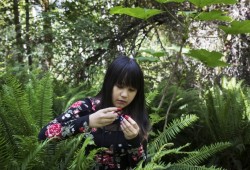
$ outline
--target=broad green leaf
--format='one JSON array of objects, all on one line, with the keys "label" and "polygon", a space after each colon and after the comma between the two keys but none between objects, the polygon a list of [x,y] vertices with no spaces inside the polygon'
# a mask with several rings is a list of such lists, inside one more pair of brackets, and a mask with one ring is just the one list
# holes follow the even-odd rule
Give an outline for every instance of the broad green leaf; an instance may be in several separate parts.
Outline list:
[{"label": "broad green leaf", "polygon": [[215,4],[234,4],[238,2],[235,0],[189,0],[190,2],[197,6],[202,8],[202,7]]},{"label": "broad green leaf", "polygon": [[160,52],[156,51],[154,51],[151,49],[145,49],[147,50],[142,50],[139,52],[144,52],[153,56],[160,57],[165,55],[165,52],[161,51]]},{"label": "broad green leaf", "polygon": [[233,34],[250,33],[250,20],[247,20],[243,21],[235,21],[231,22],[230,26],[229,27],[227,26],[219,26],[219,28],[223,30],[225,33],[229,34]]},{"label": "broad green leaf", "polygon": [[187,55],[200,61],[206,65],[210,67],[221,67],[228,66],[228,64],[220,60],[223,55],[221,53],[214,51],[211,52],[203,49],[199,49],[197,50],[190,50],[188,54],[187,52]]},{"label": "broad green leaf", "polygon": [[192,16],[190,17],[196,16],[194,15],[198,12],[196,11],[179,11],[178,10],[177,15],[179,15],[187,17]]},{"label": "broad green leaf", "polygon": [[180,52],[181,49],[181,53],[189,53],[187,52],[191,49],[184,47],[180,48],[182,47],[175,45],[172,45],[168,47],[165,47],[165,49],[170,50],[177,51],[175,52]]},{"label": "broad green leaf", "polygon": [[225,12],[217,10],[214,10],[209,12],[204,12],[200,13],[198,17],[196,18],[199,20],[209,21],[213,20],[224,21],[233,21],[231,20],[233,19],[228,16],[223,15],[225,14]]},{"label": "broad green leaf", "polygon": [[146,20],[151,17],[158,14],[165,12],[157,9],[149,9],[137,7],[135,8],[124,8],[120,6],[117,6],[112,8],[110,10],[111,15],[112,14],[124,14],[137,18],[141,19]]},{"label": "broad green leaf", "polygon": [[144,61],[155,62],[159,61],[159,59],[155,57],[151,57],[139,56],[140,57],[136,57],[136,60],[140,61]]},{"label": "broad green leaf", "polygon": [[181,3],[185,1],[186,0],[156,0],[157,2],[162,3],[175,2]]},{"label": "broad green leaf", "polygon": [[0,26],[3,26],[5,23],[5,21],[1,19],[0,20]]}]

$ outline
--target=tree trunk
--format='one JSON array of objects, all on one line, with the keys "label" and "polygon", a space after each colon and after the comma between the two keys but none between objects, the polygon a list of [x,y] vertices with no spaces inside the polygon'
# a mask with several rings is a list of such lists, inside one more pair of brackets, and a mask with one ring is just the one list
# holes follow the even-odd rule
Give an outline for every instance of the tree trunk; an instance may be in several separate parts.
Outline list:
[{"label": "tree trunk", "polygon": [[18,63],[23,63],[23,47],[21,30],[21,26],[19,18],[19,11],[18,4],[18,0],[13,0],[13,4],[14,18],[15,29],[16,35],[16,45],[19,51],[17,57]]},{"label": "tree trunk", "polygon": [[53,64],[52,62],[53,56],[53,50],[52,46],[53,38],[52,29],[52,25],[50,16],[46,15],[50,12],[50,9],[49,0],[43,0],[43,5],[44,9],[43,13],[44,21],[43,29],[44,33],[44,44],[45,42],[44,51],[44,59],[42,61],[42,65],[44,70],[48,70]]},{"label": "tree trunk", "polygon": [[26,53],[28,57],[28,64],[31,70],[32,60],[31,52],[30,41],[30,31],[29,33],[30,27],[30,22],[29,24],[30,16],[30,12],[29,14],[30,8],[29,10],[30,4],[29,0],[25,0],[25,4],[26,18]]}]

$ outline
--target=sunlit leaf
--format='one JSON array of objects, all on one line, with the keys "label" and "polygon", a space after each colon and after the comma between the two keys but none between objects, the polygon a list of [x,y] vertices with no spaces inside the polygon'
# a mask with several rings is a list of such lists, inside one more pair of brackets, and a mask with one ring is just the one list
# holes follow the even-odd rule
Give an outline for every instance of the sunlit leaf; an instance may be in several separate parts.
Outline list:
[{"label": "sunlit leaf", "polygon": [[219,28],[221,28],[225,33],[232,34],[250,33],[250,20],[246,20],[244,21],[235,21],[231,22],[230,26],[219,26]]},{"label": "sunlit leaf", "polygon": [[136,57],[136,60],[140,61],[144,61],[155,62],[159,61],[159,59],[155,57],[151,57],[139,56],[140,57]]},{"label": "sunlit leaf", "polygon": [[228,16],[223,15],[225,14],[225,13],[221,11],[215,10],[208,12],[204,12],[200,13],[197,19],[200,20],[209,21],[213,20],[224,21],[233,21],[231,20],[233,19]]},{"label": "sunlit leaf", "polygon": [[190,2],[199,7],[202,7],[215,4],[234,4],[238,2],[235,0],[189,0]]},{"label": "sunlit leaf", "polygon": [[141,19],[146,20],[151,17],[164,12],[165,11],[163,11],[156,9],[149,9],[137,7],[135,8],[126,8],[119,6],[117,6],[110,9],[110,11],[111,14],[124,14],[137,18]]},{"label": "sunlit leaf", "polygon": [[144,52],[153,56],[160,57],[165,55],[166,53],[162,51],[158,52],[160,51],[155,51],[151,49],[145,49],[147,50],[142,50],[139,52]]},{"label": "sunlit leaf", "polygon": [[182,53],[189,53],[187,52],[191,49],[184,47],[180,48],[182,47],[179,46],[172,44],[171,46],[167,47],[165,47],[165,49],[170,50],[177,51],[175,52],[180,52],[180,49]]},{"label": "sunlit leaf", "polygon": [[175,2],[181,3],[185,1],[186,0],[156,0],[157,2],[162,3]]},{"label": "sunlit leaf", "polygon": [[218,53],[220,52],[213,51],[211,52],[203,49],[199,49],[197,50],[190,50],[188,54],[187,52],[187,55],[200,61],[206,65],[210,67],[221,67],[228,66],[228,64],[220,60],[223,55],[224,54]]}]

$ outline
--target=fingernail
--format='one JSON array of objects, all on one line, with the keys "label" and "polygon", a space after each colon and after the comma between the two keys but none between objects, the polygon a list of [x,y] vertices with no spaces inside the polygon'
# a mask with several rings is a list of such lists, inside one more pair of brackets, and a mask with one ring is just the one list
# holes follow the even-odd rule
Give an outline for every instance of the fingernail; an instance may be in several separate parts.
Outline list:
[{"label": "fingernail", "polygon": [[117,111],[121,111],[123,109],[121,108],[117,108]]},{"label": "fingernail", "polygon": [[129,118],[129,116],[125,115],[124,116],[124,117],[127,121]]}]

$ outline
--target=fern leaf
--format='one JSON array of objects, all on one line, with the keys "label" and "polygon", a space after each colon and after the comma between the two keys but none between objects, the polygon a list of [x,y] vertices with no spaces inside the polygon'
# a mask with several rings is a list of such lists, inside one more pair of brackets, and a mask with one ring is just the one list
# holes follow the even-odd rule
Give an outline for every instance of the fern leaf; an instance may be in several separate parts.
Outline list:
[{"label": "fern leaf", "polygon": [[157,162],[164,156],[170,154],[185,154],[183,153],[187,154],[187,152],[182,152],[181,150],[184,148],[188,147],[190,145],[189,143],[183,146],[181,146],[177,148],[165,150],[163,150],[167,144],[163,145],[159,150],[159,151],[155,153],[151,161],[153,162]]},{"label": "fern leaf", "polygon": [[0,167],[4,167],[9,163],[11,159],[15,159],[14,158],[18,149],[18,146],[15,139],[13,133],[14,135],[13,129],[12,129],[7,121],[8,121],[5,114],[6,112],[2,104],[2,101],[0,97],[0,152]]},{"label": "fern leaf", "polygon": [[97,150],[92,150],[89,155],[86,155],[85,152],[86,148],[88,145],[92,145],[94,144],[93,139],[91,136],[85,136],[86,138],[82,146],[78,152],[77,152],[73,161],[69,168],[69,169],[80,170],[87,170],[92,168],[93,166],[94,161],[93,159],[97,151],[104,149],[102,148],[101,148]]},{"label": "fern leaf", "polygon": [[160,169],[165,170],[168,166],[169,168],[169,165],[165,165],[165,164],[161,162],[157,163],[153,162],[148,162],[143,168],[143,162],[140,162],[134,170],[162,170]]},{"label": "fern leaf", "polygon": [[173,164],[169,167],[165,169],[168,170],[224,170],[221,168],[217,168],[213,166],[209,167],[201,166],[194,165],[180,164]]},{"label": "fern leaf", "polygon": [[198,120],[198,117],[195,115],[187,115],[183,117],[182,117],[179,119],[172,120],[174,121],[168,125],[164,131],[160,133],[158,137],[153,140],[149,146],[149,152],[154,153],[163,145],[173,139],[177,134],[181,132],[181,130],[189,126],[193,123]]},{"label": "fern leaf", "polygon": [[8,163],[11,158],[12,160],[13,154],[14,156],[13,152],[13,148],[9,140],[8,141],[8,137],[2,129],[4,128],[4,125],[1,119],[1,116],[0,118],[0,152],[1,150],[0,155],[0,167],[6,167],[6,166]]},{"label": "fern leaf", "polygon": [[15,134],[31,135],[35,132],[33,127],[34,123],[30,113],[31,113],[26,94],[25,93],[23,89],[22,91],[21,85],[17,80],[17,79],[13,77],[7,76],[6,79],[6,83],[3,87],[3,104],[5,105],[6,109],[6,118],[9,117],[8,121],[7,121],[10,126],[15,132]]},{"label": "fern leaf", "polygon": [[32,106],[32,115],[35,120],[37,120],[36,123],[36,124],[38,127],[40,129],[52,119],[52,100],[53,92],[52,79],[51,79],[49,74],[47,74],[41,79],[34,83],[36,85],[30,85],[30,88],[27,88],[27,92],[29,89],[29,91],[33,97],[31,100],[30,106],[31,104]]},{"label": "fern leaf", "polygon": [[38,145],[35,149],[31,151],[25,159],[21,161],[21,170],[32,169],[33,164],[32,163],[33,160],[35,159],[39,152],[41,152],[41,151],[46,145],[49,141],[50,140],[47,140],[43,142]]},{"label": "fern leaf", "polygon": [[178,161],[178,163],[190,165],[198,165],[200,164],[208,158],[213,155],[231,146],[231,143],[227,142],[218,142],[220,143],[216,143],[209,146],[204,146],[199,150],[196,151],[198,152],[193,152],[188,155],[190,156],[185,157],[182,159]]}]

